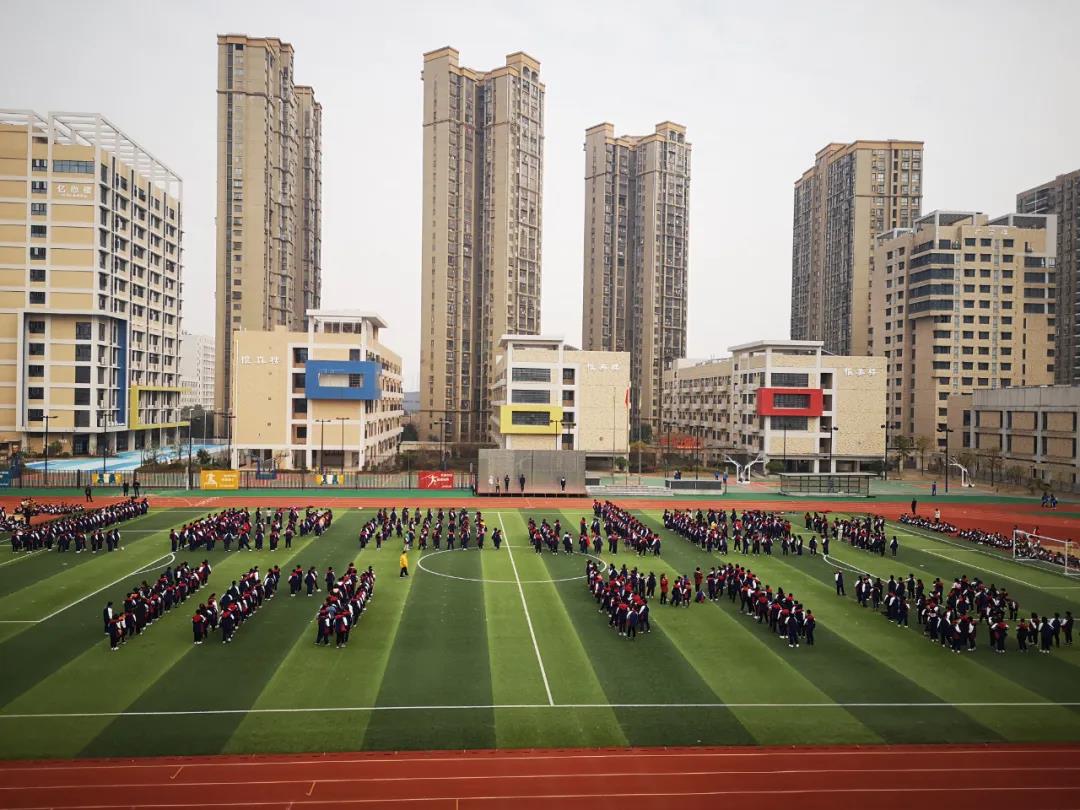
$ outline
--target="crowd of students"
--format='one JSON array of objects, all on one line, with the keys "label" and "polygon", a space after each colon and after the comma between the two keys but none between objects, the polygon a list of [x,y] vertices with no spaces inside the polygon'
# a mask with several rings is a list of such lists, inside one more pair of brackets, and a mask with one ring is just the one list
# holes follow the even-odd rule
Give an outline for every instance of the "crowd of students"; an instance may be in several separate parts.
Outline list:
[{"label": "crowd of students", "polygon": [[202,644],[212,631],[220,630],[221,643],[231,643],[240,627],[257,612],[262,605],[274,597],[280,580],[280,568],[275,565],[268,570],[265,576],[261,575],[257,566],[251,568],[238,581],[234,580],[222,595],[220,604],[213,593],[207,601],[200,604],[192,616],[193,644]]},{"label": "crowd of students", "polygon": [[935,512],[934,517],[923,517],[913,513],[912,514],[904,513],[899,518],[899,522],[926,530],[946,534],[955,534],[958,530],[956,526],[941,519],[939,510]]},{"label": "crowd of students", "polygon": [[[635,568],[628,572],[625,566],[620,570],[610,567],[606,578],[598,563],[591,558],[586,561],[585,576],[586,586],[594,597],[601,613],[607,613],[609,626],[621,636],[633,641],[639,633],[651,633],[648,599],[653,593],[647,589],[647,580]],[[655,577],[650,573],[653,589],[655,586]]]},{"label": "crowd of students", "polygon": [[291,548],[293,537],[313,533],[318,537],[332,524],[333,514],[331,509],[307,508],[302,519],[296,507],[278,508],[273,512],[258,507],[253,518],[246,507],[229,508],[188,523],[170,532],[170,547],[173,552],[183,549],[194,550],[201,547],[212,552],[220,541],[225,552],[231,552],[235,543],[237,551],[261,551],[268,545],[270,551],[276,551],[283,538],[286,550]]},{"label": "crowd of students", "polygon": [[333,634],[338,649],[344,648],[348,643],[351,632],[374,597],[376,575],[372,567],[360,572],[353,563],[349,563],[344,575],[338,578],[330,566],[325,575],[327,595],[316,616],[316,634],[315,645],[328,647]]},{"label": "crowd of students", "polygon": [[608,541],[608,552],[613,555],[617,554],[620,540],[625,548],[642,556],[650,553],[654,556],[660,556],[660,538],[658,534],[633,515],[609,501],[601,502],[593,500],[593,532],[595,548],[595,538],[599,536],[601,523]]},{"label": "crowd of students", "polygon": [[104,633],[108,636],[111,651],[115,651],[129,639],[142,633],[175,606],[182,603],[206,584],[212,572],[211,565],[205,560],[194,568],[184,561],[175,567],[167,567],[152,585],[145,580],[128,591],[119,608],[110,600],[103,610]]},{"label": "crowd of students", "polygon": [[[468,550],[472,542],[478,550],[483,550],[489,528],[479,510],[471,517],[465,508],[444,510],[440,507],[435,514],[429,507],[424,515],[419,507],[411,511],[408,507],[403,507],[399,513],[396,507],[387,508],[383,507],[361,528],[358,539],[361,551],[374,541],[377,550],[381,549],[383,543],[395,537],[400,541],[406,552],[416,548],[423,552],[430,547],[434,550],[440,550],[445,542],[447,551],[457,548]],[[500,529],[496,528],[491,533],[492,543],[496,550],[500,549],[503,539]]]},{"label": "crowd of students", "polygon": [[801,534],[793,534],[791,523],[782,514],[757,510],[746,510],[739,514],[733,508],[730,512],[698,509],[681,511],[665,510],[663,516],[664,527],[688,539],[706,553],[716,551],[722,555],[729,554],[729,547],[738,553],[773,555],[774,547],[779,546],[781,554],[801,556],[807,548],[812,556],[817,553],[818,544],[814,536],[807,545]]},{"label": "crowd of students", "polygon": [[44,549],[64,552],[73,549],[77,553],[87,550],[94,552],[105,548],[110,552],[121,547],[120,532],[115,529],[106,533],[106,530],[130,519],[147,514],[149,509],[146,499],[131,499],[96,509],[74,512],[47,522],[15,528],[11,536],[11,545],[14,552],[29,552]]}]

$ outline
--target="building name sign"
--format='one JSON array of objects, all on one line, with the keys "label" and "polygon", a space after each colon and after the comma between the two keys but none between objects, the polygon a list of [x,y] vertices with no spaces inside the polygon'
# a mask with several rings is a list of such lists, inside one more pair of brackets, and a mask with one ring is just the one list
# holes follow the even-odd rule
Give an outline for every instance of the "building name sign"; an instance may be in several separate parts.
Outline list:
[{"label": "building name sign", "polygon": [[878,372],[878,368],[864,368],[860,367],[858,368],[844,367],[844,376],[876,376]]},{"label": "building name sign", "polygon": [[84,200],[91,200],[93,197],[93,185],[84,183],[54,183],[55,196],[67,199]]},{"label": "building name sign", "polygon": [[586,365],[587,370],[592,371],[600,370],[605,371],[609,370],[616,371],[620,370],[620,364],[617,363],[613,364],[594,364],[590,363]]},{"label": "building name sign", "polygon": [[253,364],[258,365],[266,365],[264,364],[277,365],[281,362],[279,356],[257,356],[253,357],[249,355],[242,355],[239,360],[240,365],[249,365]]}]

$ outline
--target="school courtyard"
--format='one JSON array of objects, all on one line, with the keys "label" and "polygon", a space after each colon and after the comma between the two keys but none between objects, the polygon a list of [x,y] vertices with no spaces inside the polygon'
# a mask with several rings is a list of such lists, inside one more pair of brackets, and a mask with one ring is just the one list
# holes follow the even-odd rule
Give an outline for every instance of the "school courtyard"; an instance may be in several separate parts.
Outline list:
[{"label": "school courtyard", "polygon": [[[537,806],[605,806],[643,795],[660,808],[695,798],[743,800],[759,790],[779,791],[808,807],[827,806],[839,789],[855,800],[881,800],[904,784],[956,791],[991,808],[1015,803],[1017,784],[1042,785],[1047,807],[1079,803],[1080,645],[1020,654],[1011,630],[1005,654],[994,654],[981,624],[976,651],[957,653],[927,640],[913,613],[904,629],[852,598],[857,575],[951,581],[962,574],[1007,589],[1024,614],[1080,613],[1080,579],[984,546],[895,522],[910,506],[910,492],[854,502],[786,499],[767,491],[698,498],[613,499],[661,535],[661,556],[600,553],[597,562],[675,577],[731,562],[749,567],[769,586],[790,592],[818,618],[815,645],[793,648],[726,598],[674,608],[650,599],[651,632],[629,639],[614,632],[583,581],[586,559],[575,542],[580,518],[592,521],[592,500],[492,499],[425,493],[151,492],[149,514],[120,524],[124,549],[110,553],[13,552],[5,535],[0,554],[0,758],[0,807],[189,806],[235,802],[265,807],[419,801],[426,807]],[[802,536],[804,511],[884,515],[900,546],[895,559],[834,542],[828,555],[710,554],[662,526],[664,508],[782,511]],[[169,530],[230,505],[266,508],[332,506],[334,523],[322,536],[300,536],[275,551],[170,551]],[[360,549],[357,534],[379,507],[465,508],[505,535],[502,549],[411,551],[408,577],[399,577],[400,540]],[[102,608],[171,565],[207,559],[214,570],[205,588],[112,654],[102,626]],[[314,617],[325,593],[290,597],[284,578],[296,566],[341,572],[351,563],[377,572],[375,594],[343,649],[316,646]],[[1080,540],[1080,507],[1065,502],[1056,511],[1040,510],[1037,499],[965,495],[933,499],[919,494],[922,515],[937,507],[951,524],[1008,534],[1014,526]],[[203,645],[192,644],[191,615],[197,603],[257,566],[262,573],[275,564],[284,572],[281,587],[224,645],[214,632]],[[575,537],[574,554],[536,554],[526,538],[528,518],[559,522]],[[76,500],[77,495],[41,491],[38,501]],[[847,577],[847,597],[836,596],[836,571]]]}]

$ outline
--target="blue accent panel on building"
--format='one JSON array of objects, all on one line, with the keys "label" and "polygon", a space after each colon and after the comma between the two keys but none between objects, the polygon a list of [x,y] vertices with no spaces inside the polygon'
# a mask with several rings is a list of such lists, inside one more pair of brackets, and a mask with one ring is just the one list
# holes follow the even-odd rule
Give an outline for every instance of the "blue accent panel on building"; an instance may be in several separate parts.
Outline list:
[{"label": "blue accent panel on building", "polygon": [[119,328],[119,370],[118,377],[119,387],[117,407],[116,411],[121,424],[126,427],[128,422],[127,415],[127,403],[129,383],[128,364],[128,336],[129,324],[125,321],[114,319]]},{"label": "blue accent panel on building", "polygon": [[[380,364],[370,361],[330,361],[308,360],[305,367],[305,397],[310,400],[346,400],[365,401],[381,399],[381,390],[379,384]],[[320,384],[320,375],[360,375],[361,383],[360,387],[330,386]]]}]

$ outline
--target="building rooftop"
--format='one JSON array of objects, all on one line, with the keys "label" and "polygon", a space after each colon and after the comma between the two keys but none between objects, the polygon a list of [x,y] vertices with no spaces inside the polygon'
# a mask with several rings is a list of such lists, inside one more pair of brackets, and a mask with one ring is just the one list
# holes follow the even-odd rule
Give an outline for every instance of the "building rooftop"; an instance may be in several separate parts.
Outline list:
[{"label": "building rooftop", "polygon": [[381,316],[373,312],[360,310],[342,309],[331,310],[327,309],[307,309],[305,315],[318,321],[328,320],[347,321],[369,321],[374,325],[380,328],[387,328],[388,325]]}]

